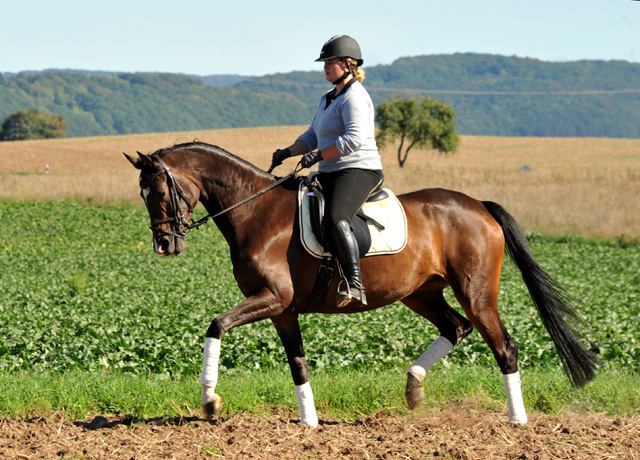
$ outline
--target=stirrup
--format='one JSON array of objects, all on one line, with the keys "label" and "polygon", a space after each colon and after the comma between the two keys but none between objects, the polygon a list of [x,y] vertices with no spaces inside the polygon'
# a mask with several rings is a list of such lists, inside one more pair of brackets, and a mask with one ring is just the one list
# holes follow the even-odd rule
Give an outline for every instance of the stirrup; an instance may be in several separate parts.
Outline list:
[{"label": "stirrup", "polygon": [[[343,280],[342,279],[338,286],[337,299],[337,307],[341,308],[345,307],[350,304],[355,303],[365,306],[367,305],[365,291],[363,287],[353,286]],[[346,287],[341,289],[343,282]]]}]

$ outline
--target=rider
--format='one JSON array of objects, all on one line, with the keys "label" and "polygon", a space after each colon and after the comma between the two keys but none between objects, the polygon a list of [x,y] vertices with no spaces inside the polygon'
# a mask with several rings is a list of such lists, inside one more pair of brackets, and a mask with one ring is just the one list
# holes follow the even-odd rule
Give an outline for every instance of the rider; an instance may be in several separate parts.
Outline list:
[{"label": "rider", "polygon": [[358,245],[351,226],[351,222],[372,191],[379,187],[383,181],[382,166],[374,135],[374,106],[368,93],[361,83],[365,76],[360,46],[351,36],[337,35],[329,39],[322,47],[318,61],[324,62],[325,79],[336,86],[322,96],[315,115],[308,129],[290,146],[273,153],[272,164],[277,165],[290,156],[304,155],[301,162],[304,169],[318,163],[319,174],[318,178],[326,197],[325,224],[333,251],[346,275],[348,285],[342,285],[338,292],[337,305],[341,307],[356,301],[366,306],[366,298],[360,268]]}]

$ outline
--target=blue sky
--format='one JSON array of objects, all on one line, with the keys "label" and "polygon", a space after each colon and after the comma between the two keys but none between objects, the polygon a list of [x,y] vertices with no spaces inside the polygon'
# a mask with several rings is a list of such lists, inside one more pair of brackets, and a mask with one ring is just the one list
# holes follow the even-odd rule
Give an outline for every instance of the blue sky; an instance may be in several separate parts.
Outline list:
[{"label": "blue sky", "polygon": [[206,75],[223,74],[260,75],[298,70],[321,70],[320,64],[313,62],[325,40],[336,34],[348,34],[357,39],[362,47],[365,65],[390,64],[398,57],[461,52],[474,52],[535,57],[553,61],[571,61],[583,59],[621,60],[640,62],[640,1],[626,0],[381,0],[329,2],[274,0],[180,0],[127,0],[94,1],[90,0],[0,0],[0,73],[55,68],[138,72],[153,71]]}]

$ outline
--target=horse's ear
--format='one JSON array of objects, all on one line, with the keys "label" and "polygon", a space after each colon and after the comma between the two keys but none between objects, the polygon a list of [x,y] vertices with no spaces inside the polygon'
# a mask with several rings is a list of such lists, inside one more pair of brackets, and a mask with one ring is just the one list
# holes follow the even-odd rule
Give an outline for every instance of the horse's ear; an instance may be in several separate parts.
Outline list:
[{"label": "horse's ear", "polygon": [[142,161],[139,159],[135,159],[123,152],[123,153],[126,158],[134,167],[138,169],[142,169]]},{"label": "horse's ear", "polygon": [[145,166],[153,167],[153,160],[150,155],[146,155],[138,151],[137,152],[142,164],[147,165]]}]

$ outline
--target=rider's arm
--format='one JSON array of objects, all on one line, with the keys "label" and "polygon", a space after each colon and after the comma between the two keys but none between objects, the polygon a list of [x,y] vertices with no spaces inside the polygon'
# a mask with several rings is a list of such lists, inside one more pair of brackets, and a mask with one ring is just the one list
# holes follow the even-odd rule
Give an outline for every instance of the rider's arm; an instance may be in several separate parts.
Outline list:
[{"label": "rider's arm", "polygon": [[309,150],[307,144],[303,141],[299,139],[287,148],[290,150],[291,154],[292,157],[302,155],[308,152]]}]

